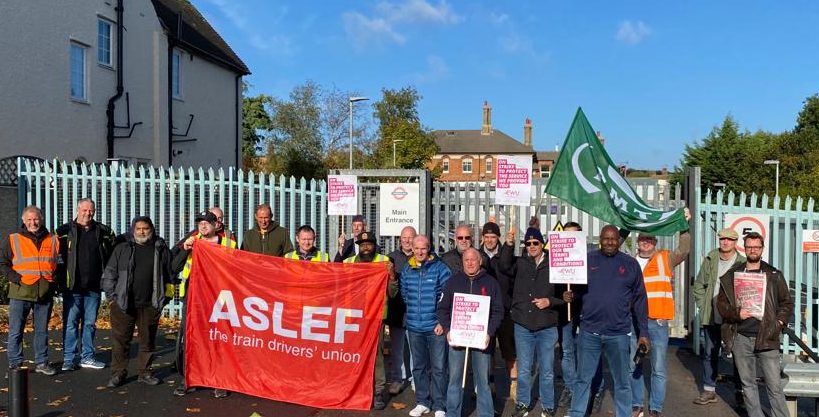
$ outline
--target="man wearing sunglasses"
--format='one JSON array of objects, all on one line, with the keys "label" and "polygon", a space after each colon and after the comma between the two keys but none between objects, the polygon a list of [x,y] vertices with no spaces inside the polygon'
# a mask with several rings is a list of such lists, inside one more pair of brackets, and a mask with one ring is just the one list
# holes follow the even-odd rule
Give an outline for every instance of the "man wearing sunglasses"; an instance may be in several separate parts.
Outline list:
[{"label": "man wearing sunglasses", "polygon": [[441,260],[445,263],[452,273],[453,275],[458,272],[463,270],[463,264],[462,257],[464,252],[473,246],[472,230],[470,226],[465,224],[460,224],[455,230],[455,247],[441,256]]},{"label": "man wearing sunglasses", "polygon": [[[751,232],[744,236],[744,246],[747,258],[745,263],[734,266],[720,277],[720,290],[717,302],[719,313],[723,319],[721,330],[726,349],[732,352],[742,385],[745,405],[748,417],[763,417],[756,377],[758,368],[762,370],[771,409],[771,417],[785,417],[789,416],[781,383],[780,374],[781,357],[780,353],[781,331],[793,317],[794,303],[783,274],[771,265],[761,260],[764,249],[764,239],[758,232]],[[751,311],[739,305],[734,289],[735,273],[763,274],[765,280],[764,305],[761,320],[751,315]]]},{"label": "man wearing sunglasses", "polygon": [[553,417],[555,413],[554,376],[553,368],[554,360],[554,351],[558,338],[557,326],[558,320],[558,308],[566,302],[555,293],[554,285],[549,282],[549,268],[547,256],[544,250],[544,241],[542,233],[536,228],[530,226],[524,236],[525,254],[515,260],[513,253],[515,242],[515,234],[513,229],[507,235],[504,249],[501,254],[501,270],[514,278],[514,285],[510,315],[514,323],[514,335],[517,357],[518,379],[514,417],[525,417],[533,407],[532,400],[532,377],[535,366],[534,359],[537,356],[539,371],[539,396],[541,404],[541,417]]}]

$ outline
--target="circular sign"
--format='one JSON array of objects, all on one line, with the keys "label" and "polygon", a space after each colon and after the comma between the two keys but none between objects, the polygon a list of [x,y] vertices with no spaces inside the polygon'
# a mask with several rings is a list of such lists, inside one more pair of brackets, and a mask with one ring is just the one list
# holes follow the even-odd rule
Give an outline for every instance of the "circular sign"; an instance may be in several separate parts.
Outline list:
[{"label": "circular sign", "polygon": [[392,196],[397,200],[402,200],[409,194],[404,188],[400,187],[396,187],[391,193]]},{"label": "circular sign", "polygon": [[741,253],[745,253],[744,243],[742,238],[749,233],[756,232],[760,234],[763,239],[763,243],[767,243],[767,225],[763,224],[758,218],[751,216],[744,216],[736,219],[731,223],[729,227],[737,232],[740,237],[736,245],[736,249]]}]

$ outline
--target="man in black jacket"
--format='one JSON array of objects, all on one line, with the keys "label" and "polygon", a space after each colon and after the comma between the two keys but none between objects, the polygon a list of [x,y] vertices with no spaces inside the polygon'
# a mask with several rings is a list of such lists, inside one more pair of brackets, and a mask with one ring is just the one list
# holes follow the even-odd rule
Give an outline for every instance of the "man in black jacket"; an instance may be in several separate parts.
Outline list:
[{"label": "man in black jacket", "polygon": [[466,249],[472,248],[473,244],[472,230],[470,226],[465,224],[460,224],[455,230],[455,247],[441,256],[441,260],[445,263],[453,274],[461,270],[462,270],[462,255]]},{"label": "man in black jacket", "polygon": [[[388,297],[387,308],[387,318],[383,321],[389,327],[391,361],[388,374],[389,386],[388,390],[391,395],[398,395],[404,387],[404,378],[409,378],[411,370],[408,358],[405,359],[405,352],[409,351],[404,324],[406,309],[406,305],[400,296]],[[396,279],[401,282],[400,272],[413,255],[412,244],[413,240],[417,235],[416,229],[412,226],[407,226],[402,229],[400,236],[400,247],[388,255],[398,275]]]},{"label": "man in black jacket", "polygon": [[107,297],[111,299],[110,310],[113,341],[111,370],[112,374],[107,386],[112,389],[120,386],[125,380],[130,353],[130,348],[135,326],[138,328],[139,349],[138,362],[139,376],[137,381],[149,385],[158,385],[161,381],[151,373],[150,369],[155,349],[155,340],[162,309],[173,296],[173,278],[171,272],[171,255],[167,245],[163,239],[155,235],[154,225],[148,216],[138,216],[132,223],[131,232],[126,242],[119,243],[114,249],[103,274],[102,285]]},{"label": "man in black jacket", "polygon": [[[745,263],[734,266],[720,277],[720,289],[717,300],[717,307],[724,321],[721,328],[723,341],[727,350],[732,352],[742,385],[745,406],[749,417],[763,417],[756,377],[758,368],[762,370],[773,417],[785,417],[789,415],[780,379],[780,356],[781,332],[793,316],[794,303],[786,282],[781,272],[761,259],[764,248],[764,239],[759,233],[751,232],[744,236],[744,246],[747,258]],[[735,292],[736,277],[734,273],[747,273],[752,276],[765,278],[765,291],[761,301],[763,310],[761,319],[753,315],[752,310],[738,304]]]},{"label": "man in black jacket", "polygon": [[80,352],[78,341],[81,333],[82,346],[79,366],[92,369],[102,369],[106,365],[95,357],[95,326],[101,299],[101,277],[114,246],[115,235],[108,225],[94,221],[95,203],[90,198],[83,198],[77,202],[76,218],[72,221],[62,225],[55,231],[60,241],[60,252],[64,262],[58,270],[57,277],[63,298],[63,360],[62,371],[72,371],[77,369],[77,357]]},{"label": "man in black jacket", "polygon": [[504,314],[501,290],[497,282],[481,268],[482,258],[478,250],[469,247],[463,254],[462,271],[455,273],[445,286],[437,310],[437,317],[447,336],[447,340],[450,344],[448,356],[449,364],[449,378],[446,411],[447,415],[461,416],[463,397],[462,377],[466,360],[466,351],[464,347],[453,345],[450,336],[454,298],[455,293],[482,295],[490,297],[490,311],[486,330],[487,334],[482,349],[469,349],[469,360],[472,364],[473,378],[477,394],[477,417],[492,417],[494,413],[494,405],[489,383],[489,372],[491,360],[491,351],[489,343],[500,325]]},{"label": "man in black jacket", "polygon": [[[542,406],[542,417],[553,417],[555,412],[554,383],[554,351],[558,338],[558,308],[566,303],[556,295],[554,287],[549,281],[548,255],[544,250],[544,240],[541,232],[537,228],[531,227],[526,230],[524,241],[526,248],[526,254],[515,260],[512,251],[504,250],[501,259],[502,270],[514,277],[514,291],[512,299],[511,316],[515,323],[514,330],[518,364],[518,381],[515,417],[525,417],[532,408],[531,400],[532,378],[534,367],[533,357],[537,356],[539,368],[539,396]],[[512,229],[507,235],[505,245],[510,249],[514,248],[515,234]]]}]

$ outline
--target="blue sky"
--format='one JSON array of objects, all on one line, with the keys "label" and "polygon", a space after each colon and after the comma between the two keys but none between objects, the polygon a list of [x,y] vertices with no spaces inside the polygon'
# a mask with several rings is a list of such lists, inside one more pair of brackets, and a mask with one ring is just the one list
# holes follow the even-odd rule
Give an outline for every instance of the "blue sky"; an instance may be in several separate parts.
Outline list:
[{"label": "blue sky", "polygon": [[532,118],[534,143],[537,150],[553,150],[563,142],[577,107],[581,105],[594,128],[603,132],[611,159],[639,169],[677,166],[685,145],[702,138],[729,113],[746,129],[779,132],[793,127],[804,98],[819,92],[819,1],[518,1],[514,2],[411,0],[356,1],[191,0],[251,69],[251,94],[262,93],[282,97],[307,80],[377,99],[382,88],[398,89],[412,84],[423,97],[418,109],[423,123],[431,129],[480,129],[483,100],[488,100],[493,109],[493,126],[521,141],[525,118]]}]

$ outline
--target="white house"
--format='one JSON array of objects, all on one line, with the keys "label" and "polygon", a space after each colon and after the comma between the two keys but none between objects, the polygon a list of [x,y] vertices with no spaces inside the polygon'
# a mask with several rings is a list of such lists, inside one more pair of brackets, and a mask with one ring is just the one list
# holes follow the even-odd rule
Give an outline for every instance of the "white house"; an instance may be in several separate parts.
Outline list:
[{"label": "white house", "polygon": [[0,158],[23,155],[74,161],[101,162],[117,160],[134,164],[218,167],[241,166],[241,136],[242,76],[250,74],[249,69],[191,3],[184,0],[108,0],[52,1],[3,0],[0,4],[0,99]]}]

